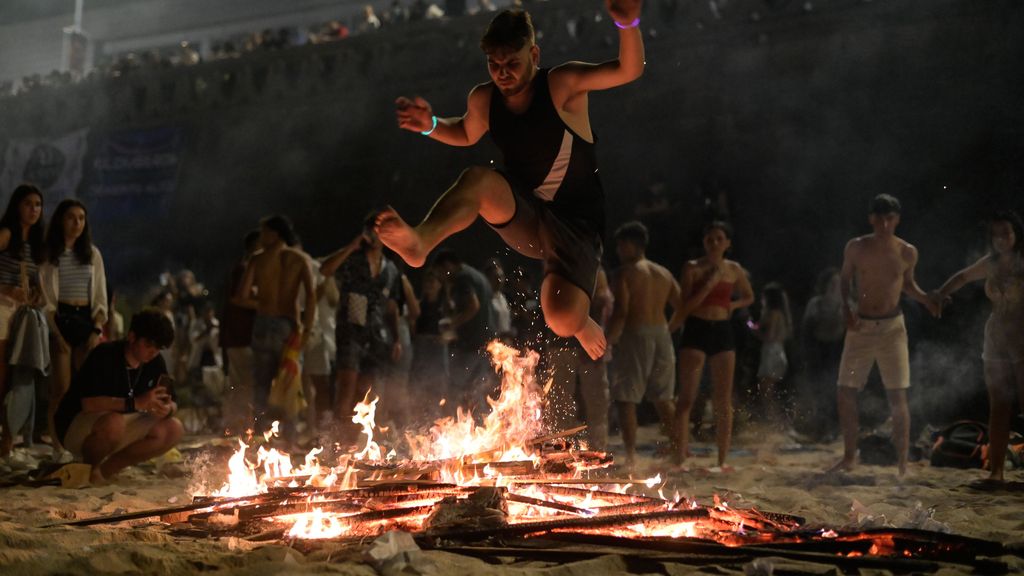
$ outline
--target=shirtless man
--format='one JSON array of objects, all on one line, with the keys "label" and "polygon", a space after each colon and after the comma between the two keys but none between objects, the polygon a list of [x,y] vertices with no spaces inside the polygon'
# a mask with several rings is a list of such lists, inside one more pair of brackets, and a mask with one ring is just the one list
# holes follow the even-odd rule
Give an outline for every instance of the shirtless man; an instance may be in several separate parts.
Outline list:
[{"label": "shirtless man", "polygon": [[[849,240],[845,248],[841,277],[841,291],[847,330],[838,378],[838,415],[844,442],[844,457],[832,469],[851,470],[855,465],[859,430],[857,396],[865,385],[872,366],[877,362],[891,409],[893,422],[893,441],[898,457],[898,471],[901,476],[906,472],[909,442],[910,418],[906,392],[910,385],[909,357],[906,330],[900,306],[900,296],[904,293],[928,308],[933,315],[938,315],[940,308],[915,282],[914,271],[918,256],[916,248],[895,235],[895,230],[900,221],[900,202],[888,194],[880,194],[871,201],[869,219],[874,233]],[[855,285],[856,293],[850,294]]]},{"label": "shirtless man", "polygon": [[[265,412],[273,379],[277,373],[282,352],[290,336],[297,332],[300,337],[300,348],[304,348],[313,323],[316,309],[315,283],[306,255],[293,247],[297,241],[290,221],[284,216],[276,215],[262,219],[260,230],[260,240],[263,250],[250,260],[236,296],[236,302],[256,310],[251,347],[253,352],[254,403],[258,417]],[[306,304],[300,314],[303,322],[299,323],[301,302]]]},{"label": "shirtless man", "polygon": [[383,212],[377,222],[382,241],[412,266],[422,266],[430,252],[445,238],[468,227],[480,215],[512,248],[527,256],[543,260],[545,273],[541,288],[541,305],[547,325],[560,337],[576,337],[592,359],[602,357],[606,344],[602,328],[588,315],[602,250],[604,205],[588,111],[588,92],[623,85],[641,76],[644,66],[644,49],[639,23],[641,0],[608,0],[608,12],[619,31],[619,58],[599,64],[568,62],[549,70],[538,68],[540,52],[529,15],[521,10],[503,10],[492,20],[481,41],[492,81],[475,86],[468,95],[467,111],[460,117],[437,117],[422,97],[397,99],[398,126],[456,147],[474,145],[488,130],[504,156],[504,170],[476,167],[464,171],[456,183],[441,197],[421,223],[412,228],[392,209]]},{"label": "shirtless man", "polygon": [[637,422],[636,405],[645,397],[654,403],[666,433],[670,433],[674,422],[675,355],[665,310],[670,305],[674,314],[680,310],[680,289],[671,272],[664,267],[646,259],[645,252],[649,238],[647,228],[639,221],[623,223],[615,233],[616,249],[621,265],[616,272],[612,285],[615,304],[609,324],[607,338],[614,351],[611,367],[612,396],[617,406],[626,452],[626,465],[631,468],[635,462]]}]

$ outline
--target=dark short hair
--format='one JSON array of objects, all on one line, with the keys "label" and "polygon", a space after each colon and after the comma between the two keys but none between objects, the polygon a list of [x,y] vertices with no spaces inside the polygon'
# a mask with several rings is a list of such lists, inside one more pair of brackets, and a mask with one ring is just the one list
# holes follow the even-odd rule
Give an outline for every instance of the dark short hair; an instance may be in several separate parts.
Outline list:
[{"label": "dark short hair", "polygon": [[821,295],[825,293],[832,278],[840,272],[838,268],[834,267],[828,267],[824,269],[817,275],[815,283],[815,294]]},{"label": "dark short hair", "polygon": [[283,215],[274,215],[263,218],[260,223],[267,228],[277,233],[287,246],[293,246],[297,243],[297,239],[293,227],[292,223],[288,217]]},{"label": "dark short hair", "polygon": [[252,230],[247,233],[246,234],[243,239],[243,245],[246,250],[252,250],[257,248],[259,245],[260,230]]},{"label": "dark short hair", "polygon": [[133,315],[129,330],[137,338],[146,338],[162,349],[167,348],[174,342],[174,328],[171,321],[164,313],[154,308],[146,308]]},{"label": "dark short hair", "polygon": [[898,199],[891,195],[883,193],[878,195],[873,198],[870,204],[870,213],[876,215],[899,214],[901,211],[901,205]]},{"label": "dark short hair", "polygon": [[646,249],[649,241],[649,232],[645,225],[639,221],[634,220],[625,223],[618,227],[614,234],[615,241],[624,241],[633,243],[642,249]]},{"label": "dark short hair", "polygon": [[770,282],[763,287],[762,292],[767,308],[778,310],[784,310],[786,296],[784,288],[782,284],[778,282]]},{"label": "dark short hair", "polygon": [[526,45],[535,43],[535,32],[530,14],[521,9],[507,9],[498,13],[491,21],[480,42],[481,49],[487,54],[497,50],[504,50],[519,51]]},{"label": "dark short hair", "polygon": [[459,267],[463,262],[455,251],[448,249],[442,249],[435,254],[433,261],[433,265],[436,266],[451,264]]},{"label": "dark short hair", "polygon": [[704,226],[702,233],[702,236],[707,236],[712,230],[721,230],[730,241],[733,237],[733,229],[730,224],[722,220],[713,220]]}]

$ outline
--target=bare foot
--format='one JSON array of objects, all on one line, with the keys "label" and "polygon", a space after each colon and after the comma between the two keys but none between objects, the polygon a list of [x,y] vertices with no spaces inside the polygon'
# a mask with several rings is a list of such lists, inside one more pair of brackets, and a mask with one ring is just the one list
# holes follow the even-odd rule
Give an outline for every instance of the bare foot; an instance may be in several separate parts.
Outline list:
[{"label": "bare foot", "polygon": [[826,473],[847,472],[852,471],[856,466],[855,459],[849,458],[844,457],[844,458],[826,470]]},{"label": "bare foot", "polygon": [[689,449],[685,448],[684,449],[678,450],[673,454],[671,460],[674,466],[682,467],[688,458],[693,456]]},{"label": "bare foot", "polygon": [[597,360],[603,356],[605,352],[607,344],[603,330],[592,318],[588,318],[585,325],[575,336],[592,360]]},{"label": "bare foot", "polygon": [[636,459],[635,452],[627,452],[624,461],[624,465],[626,473],[631,476],[635,473],[636,469]]},{"label": "bare foot", "polygon": [[108,482],[102,473],[99,465],[93,465],[90,472],[89,481],[90,486],[102,486],[107,484]]},{"label": "bare foot", "polygon": [[396,253],[409,265],[417,268],[423,266],[430,249],[424,245],[422,239],[416,229],[407,224],[392,207],[388,207],[381,211],[377,217],[375,230],[383,244]]}]

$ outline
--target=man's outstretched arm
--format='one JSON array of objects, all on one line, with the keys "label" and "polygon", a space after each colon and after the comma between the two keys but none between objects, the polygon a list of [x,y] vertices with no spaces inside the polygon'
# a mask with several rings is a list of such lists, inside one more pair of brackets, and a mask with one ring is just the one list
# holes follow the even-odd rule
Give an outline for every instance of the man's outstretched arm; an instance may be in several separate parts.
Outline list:
[{"label": "man's outstretched arm", "polygon": [[641,76],[645,65],[645,54],[642,34],[639,24],[642,0],[607,0],[608,12],[618,29],[619,41],[619,58],[598,64],[579,62],[568,62],[551,71],[554,76],[562,76],[559,80],[571,92],[575,94],[597,90],[604,90],[629,83]]},{"label": "man's outstretched arm", "polygon": [[487,132],[491,87],[482,84],[475,87],[470,91],[467,101],[467,110],[463,116],[442,118],[435,116],[429,103],[421,97],[399,97],[396,101],[396,114],[399,128],[423,134],[431,138],[452,146],[469,146],[475,144]]}]

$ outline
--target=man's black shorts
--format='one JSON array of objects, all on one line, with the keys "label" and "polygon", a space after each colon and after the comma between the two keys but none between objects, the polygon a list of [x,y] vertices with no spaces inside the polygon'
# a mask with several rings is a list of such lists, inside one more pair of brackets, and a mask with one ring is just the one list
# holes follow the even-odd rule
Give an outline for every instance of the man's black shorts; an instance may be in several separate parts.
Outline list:
[{"label": "man's black shorts", "polygon": [[511,248],[528,257],[543,260],[544,264],[544,275],[557,274],[583,290],[589,297],[593,296],[603,248],[600,232],[595,230],[584,220],[573,220],[556,215],[551,209],[550,203],[535,196],[532,191],[517,185],[515,181],[499,170],[497,173],[504,177],[512,189],[516,205],[512,219],[505,223],[491,226]]}]

